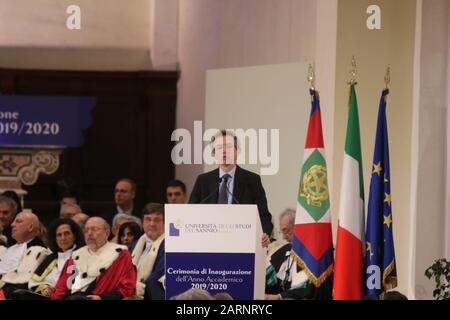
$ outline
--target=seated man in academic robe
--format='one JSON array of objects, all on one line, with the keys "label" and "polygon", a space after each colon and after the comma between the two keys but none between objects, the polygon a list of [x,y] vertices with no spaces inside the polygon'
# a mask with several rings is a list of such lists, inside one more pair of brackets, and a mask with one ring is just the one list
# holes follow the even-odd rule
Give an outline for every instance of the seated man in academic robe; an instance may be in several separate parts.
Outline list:
[{"label": "seated man in academic robe", "polygon": [[300,300],[304,299],[325,300],[331,299],[332,293],[332,276],[328,277],[326,281],[317,288],[308,278],[307,274],[297,263],[291,251],[293,234],[295,222],[295,211],[291,210],[287,210],[280,215],[279,225],[283,238],[287,243],[280,247],[267,258],[265,300],[272,300],[291,299]]},{"label": "seated man in academic robe", "polygon": [[159,300],[164,300],[164,288],[163,284],[164,270],[164,216],[164,205],[156,203],[148,203],[143,210],[143,223],[144,233],[137,242],[133,252],[133,262],[137,268],[138,277],[137,278],[136,295],[138,299]]},{"label": "seated man in academic robe", "polygon": [[135,296],[136,284],[136,269],[132,262],[131,255],[126,246],[115,244],[107,241],[111,230],[108,224],[104,219],[97,217],[91,217],[86,223],[84,231],[86,246],[74,251],[66,263],[63,269],[51,296],[51,299],[63,299],[116,300]]},{"label": "seated man in academic robe", "polygon": [[32,273],[36,268],[52,251],[46,249],[43,243],[37,236],[40,225],[38,217],[30,211],[25,211],[16,215],[15,219],[11,225],[12,229],[11,236],[18,242],[10,247],[0,255],[0,287],[3,291],[3,295],[6,299],[10,299],[13,291],[17,289],[27,289]]}]

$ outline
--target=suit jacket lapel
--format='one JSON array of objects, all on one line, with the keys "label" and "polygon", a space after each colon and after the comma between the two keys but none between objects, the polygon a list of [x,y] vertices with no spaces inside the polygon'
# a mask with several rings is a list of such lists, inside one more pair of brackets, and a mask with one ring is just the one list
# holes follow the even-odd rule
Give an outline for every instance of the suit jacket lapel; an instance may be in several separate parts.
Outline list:
[{"label": "suit jacket lapel", "polygon": [[240,167],[236,165],[236,169],[234,178],[233,195],[234,197],[232,203],[235,204],[237,204],[236,203],[235,199],[240,202],[241,202],[241,195],[244,188],[243,186],[242,171]]},{"label": "suit jacket lapel", "polygon": [[211,197],[210,201],[207,202],[210,203],[217,203],[218,199],[218,186],[219,174],[219,169],[218,168],[214,170],[213,170],[208,178],[208,191],[206,196],[213,192],[215,191],[213,190],[217,190]]}]

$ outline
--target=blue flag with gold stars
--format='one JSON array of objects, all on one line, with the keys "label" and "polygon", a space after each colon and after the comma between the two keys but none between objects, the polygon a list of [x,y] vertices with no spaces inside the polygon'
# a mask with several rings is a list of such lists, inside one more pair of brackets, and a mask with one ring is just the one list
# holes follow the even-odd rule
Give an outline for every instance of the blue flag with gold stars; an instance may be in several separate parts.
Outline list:
[{"label": "blue flag with gold stars", "polygon": [[364,285],[366,290],[367,295],[379,297],[385,290],[397,287],[397,277],[394,246],[392,216],[392,211],[389,154],[387,121],[386,118],[386,98],[390,91],[386,88],[382,93],[379,108],[374,154],[369,195],[366,234],[365,277]]}]

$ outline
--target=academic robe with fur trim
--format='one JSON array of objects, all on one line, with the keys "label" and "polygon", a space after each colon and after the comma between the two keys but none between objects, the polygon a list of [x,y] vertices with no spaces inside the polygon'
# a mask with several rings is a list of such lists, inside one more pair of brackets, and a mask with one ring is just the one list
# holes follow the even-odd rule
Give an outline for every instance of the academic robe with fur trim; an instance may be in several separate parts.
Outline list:
[{"label": "academic robe with fur trim", "polygon": [[[132,262],[131,255],[125,246],[109,243],[107,243],[108,254],[113,257],[113,261],[109,266],[107,261],[103,268],[100,263],[97,267],[85,260],[88,252],[87,246],[75,251],[65,264],[54,290],[51,295],[51,299],[65,299],[72,295],[79,295],[83,296],[92,295],[97,295],[106,300],[114,300],[134,297],[136,289],[136,269]],[[86,290],[77,292],[72,292],[68,285],[73,285],[77,270],[81,278],[86,278],[89,276],[96,276],[95,280],[90,283]]]},{"label": "academic robe with fur trim", "polygon": [[37,267],[47,256],[51,254],[50,250],[44,247],[44,245],[40,239],[35,238],[27,244],[27,248],[25,253],[16,270],[5,274],[0,274],[0,288],[12,286],[26,285],[31,277],[32,273]]},{"label": "academic robe with fur trim", "polygon": [[266,285],[265,292],[268,294],[280,294],[283,299],[288,299],[301,300],[305,299],[312,300],[328,300],[332,299],[332,277],[329,277],[318,289],[308,280],[304,271],[296,264],[294,260],[291,260],[293,265],[289,268],[292,275],[292,280],[284,283],[277,275],[279,273],[282,266],[288,259],[291,253],[292,244],[288,243],[277,249],[269,258],[269,265],[266,269]]},{"label": "academic robe with fur trim", "polygon": [[164,267],[165,265],[165,248],[164,233],[159,237],[152,244],[150,251],[141,263],[140,265],[139,262],[146,246],[146,235],[144,234],[137,242],[132,254],[133,263],[137,266],[137,277],[136,296],[141,299],[150,300],[164,300],[164,289],[162,285],[158,280],[164,275],[165,271]]}]

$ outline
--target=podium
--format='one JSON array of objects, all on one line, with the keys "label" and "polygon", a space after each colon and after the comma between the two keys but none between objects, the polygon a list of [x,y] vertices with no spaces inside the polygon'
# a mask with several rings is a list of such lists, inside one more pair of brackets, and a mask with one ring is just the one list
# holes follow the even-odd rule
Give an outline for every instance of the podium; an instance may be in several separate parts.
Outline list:
[{"label": "podium", "polygon": [[265,267],[266,251],[261,247],[262,230],[257,205],[182,204],[165,204],[165,264],[166,300],[192,288],[206,289],[209,293],[227,292],[236,300],[252,300],[264,298],[265,280]]}]

